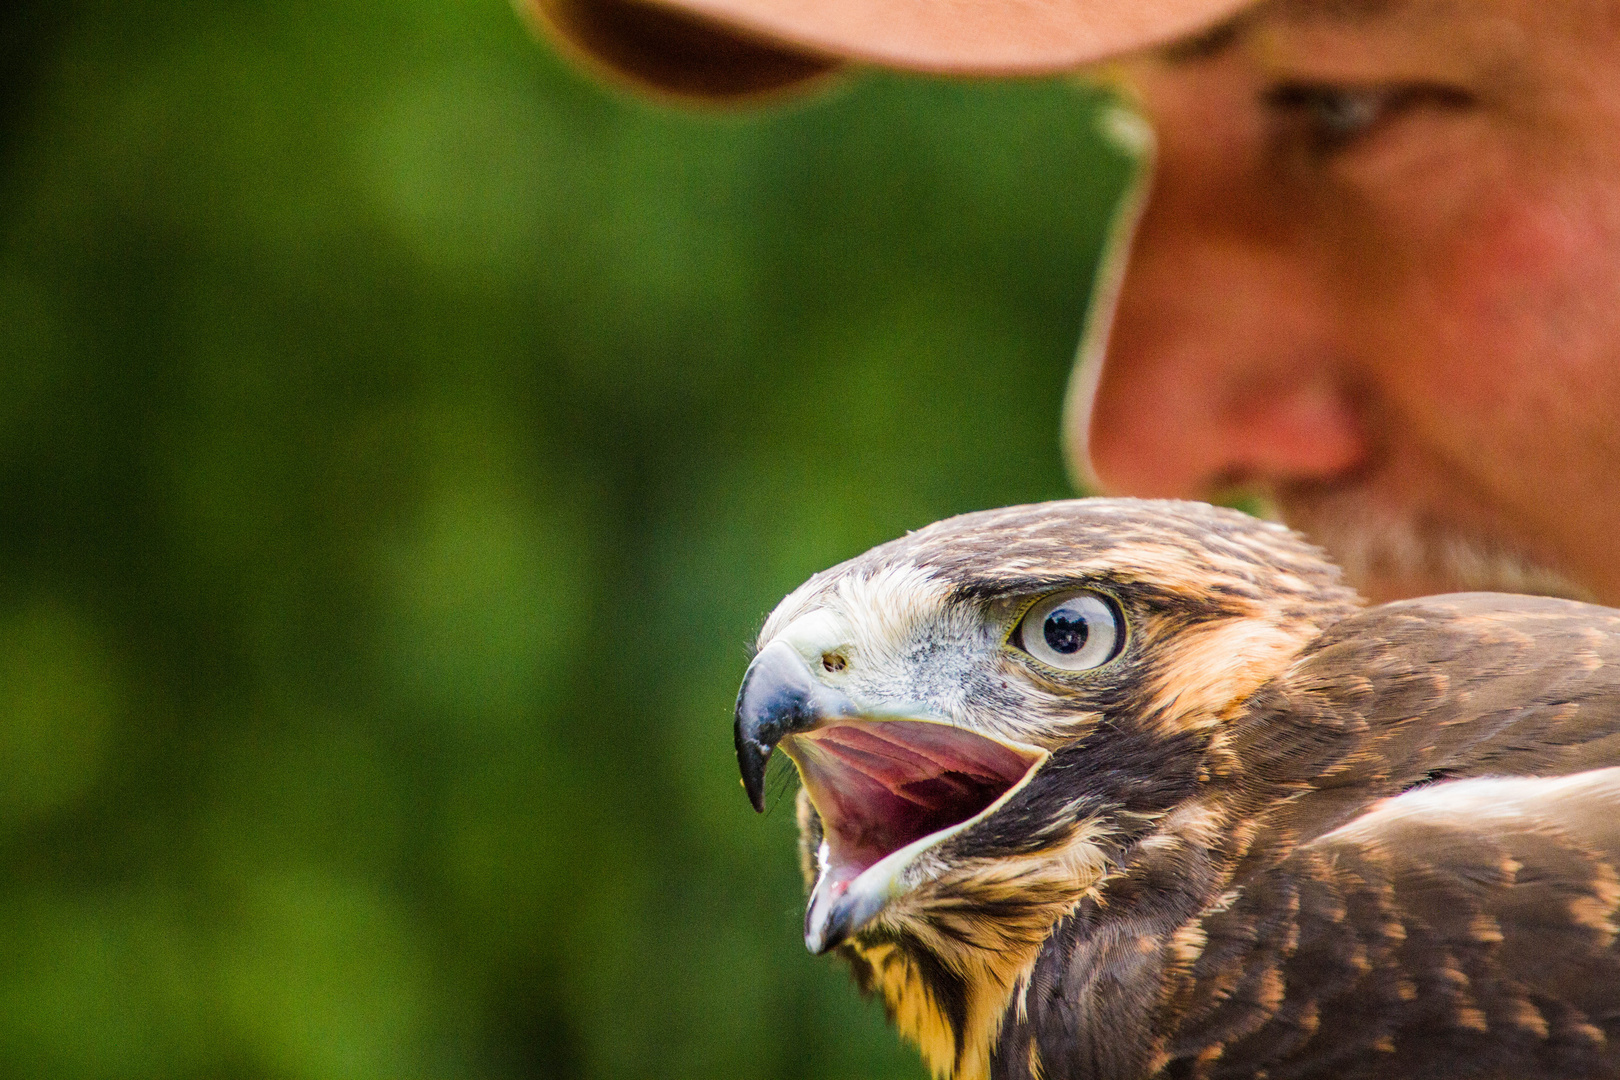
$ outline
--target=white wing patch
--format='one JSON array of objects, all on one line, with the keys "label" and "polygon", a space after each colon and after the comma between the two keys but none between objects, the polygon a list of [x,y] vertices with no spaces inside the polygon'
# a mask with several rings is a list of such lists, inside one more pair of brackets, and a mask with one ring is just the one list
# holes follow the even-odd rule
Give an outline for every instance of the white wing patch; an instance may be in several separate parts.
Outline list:
[{"label": "white wing patch", "polygon": [[1428,785],[1375,803],[1364,815],[1315,840],[1313,845],[1329,845],[1338,841],[1375,845],[1394,828],[1407,824],[1447,825],[1469,832],[1489,832],[1495,829],[1543,828],[1549,831],[1565,831],[1574,825],[1580,834],[1596,833],[1620,838],[1620,766],[1555,777],[1493,777],[1453,780]]},{"label": "white wing patch", "polygon": [[1451,824],[1487,829],[1494,824],[1522,825],[1538,819],[1558,819],[1558,808],[1590,810],[1598,805],[1614,805],[1620,832],[1620,766],[1554,777],[1496,776],[1465,780],[1448,780],[1378,801],[1360,817],[1324,836],[1319,842],[1337,837],[1349,840],[1371,840],[1391,824],[1418,819],[1436,824]]}]

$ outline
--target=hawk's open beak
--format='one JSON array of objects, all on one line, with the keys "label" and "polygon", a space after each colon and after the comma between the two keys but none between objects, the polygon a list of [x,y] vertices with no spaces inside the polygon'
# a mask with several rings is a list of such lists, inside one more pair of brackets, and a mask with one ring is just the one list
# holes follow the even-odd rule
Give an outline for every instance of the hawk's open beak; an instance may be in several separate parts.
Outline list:
[{"label": "hawk's open beak", "polygon": [[824,720],[856,714],[850,699],[816,680],[796,650],[786,642],[777,640],[762,650],[750,664],[739,692],[735,717],[735,746],[744,787],[756,811],[764,811],[764,781],[767,762],[776,744],[785,736],[810,730]]},{"label": "hawk's open beak", "polygon": [[795,764],[822,825],[823,839],[817,858],[819,873],[806,916],[806,945],[815,954],[838,946],[905,890],[903,875],[915,856],[993,812],[1021,788],[1050,755],[1044,749],[986,736],[934,717],[921,705],[902,708],[891,703],[864,707],[815,678],[797,650],[779,639],[760,652],[747,672],[737,703],[735,730],[737,754],[745,788],[756,809],[762,809],[765,770],[769,756],[779,743]]}]

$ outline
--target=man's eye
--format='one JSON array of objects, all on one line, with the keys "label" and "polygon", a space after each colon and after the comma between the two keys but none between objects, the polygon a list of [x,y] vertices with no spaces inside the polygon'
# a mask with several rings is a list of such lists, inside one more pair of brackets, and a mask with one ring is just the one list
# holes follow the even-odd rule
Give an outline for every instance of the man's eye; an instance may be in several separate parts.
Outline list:
[{"label": "man's eye", "polygon": [[1393,118],[1422,106],[1456,108],[1469,104],[1469,96],[1455,88],[1430,85],[1397,85],[1351,86],[1324,84],[1286,83],[1268,90],[1263,98],[1267,108],[1281,124],[1285,134],[1299,137],[1311,151],[1330,152],[1357,141]]}]

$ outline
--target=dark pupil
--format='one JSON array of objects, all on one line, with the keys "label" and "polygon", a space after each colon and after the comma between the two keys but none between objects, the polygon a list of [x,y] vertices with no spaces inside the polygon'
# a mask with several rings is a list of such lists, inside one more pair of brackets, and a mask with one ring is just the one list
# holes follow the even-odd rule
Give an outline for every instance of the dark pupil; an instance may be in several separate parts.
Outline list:
[{"label": "dark pupil", "polygon": [[1043,630],[1046,643],[1056,652],[1065,655],[1078,652],[1086,643],[1088,636],[1088,628],[1084,616],[1067,609],[1060,609],[1047,617]]}]

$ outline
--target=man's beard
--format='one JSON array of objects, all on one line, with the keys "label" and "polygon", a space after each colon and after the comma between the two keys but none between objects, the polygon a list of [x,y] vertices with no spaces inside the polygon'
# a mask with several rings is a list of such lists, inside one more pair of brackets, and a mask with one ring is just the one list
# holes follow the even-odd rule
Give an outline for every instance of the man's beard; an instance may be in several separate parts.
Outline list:
[{"label": "man's beard", "polygon": [[1399,514],[1375,505],[1361,492],[1343,492],[1326,495],[1319,493],[1279,500],[1283,520],[1320,546],[1344,569],[1347,582],[1377,601],[1441,592],[1486,591],[1532,594],[1590,600],[1592,593],[1558,570],[1532,558],[1496,538],[1477,534],[1422,513]]}]

